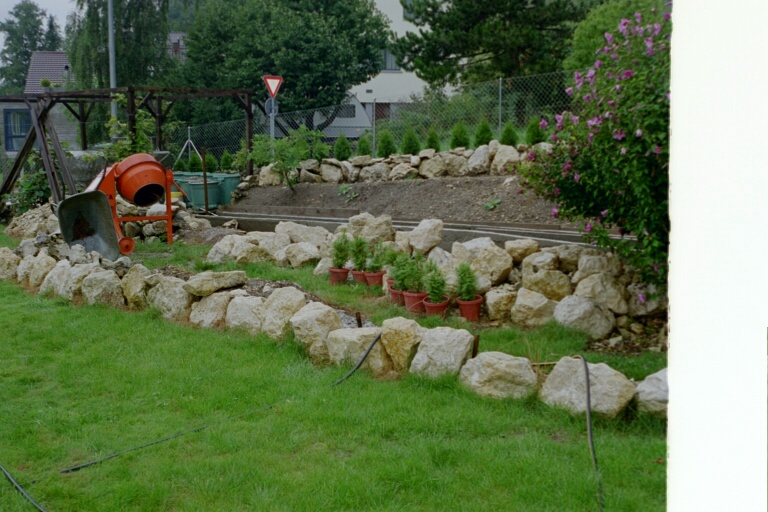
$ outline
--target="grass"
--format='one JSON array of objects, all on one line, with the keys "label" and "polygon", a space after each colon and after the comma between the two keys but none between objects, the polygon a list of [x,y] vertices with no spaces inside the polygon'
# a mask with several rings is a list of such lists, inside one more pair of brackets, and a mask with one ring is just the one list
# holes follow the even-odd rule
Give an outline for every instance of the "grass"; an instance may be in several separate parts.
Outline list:
[{"label": "grass", "polygon": [[[0,461],[47,510],[239,510],[526,511],[597,510],[596,483],[586,440],[584,419],[530,400],[488,400],[463,389],[453,377],[433,380],[409,376],[397,381],[378,381],[361,372],[336,388],[329,385],[346,373],[348,368],[314,368],[291,340],[278,341],[234,331],[201,330],[164,321],[155,311],[132,313],[101,307],[72,306],[64,301],[31,296],[12,283],[0,281]],[[665,510],[666,484],[666,422],[643,415],[617,420],[596,419],[595,438],[607,510],[638,511]],[[481,350],[527,351],[545,360],[583,349],[583,336],[550,324],[534,332],[490,328],[481,332]],[[267,265],[248,265],[248,275],[296,281],[311,292],[369,312],[376,320],[388,310],[403,316],[403,308],[383,307],[371,291],[361,286],[332,287],[306,269],[295,271]],[[171,252],[164,245],[141,247],[136,257],[152,268],[174,262],[191,269],[203,250],[176,244]],[[211,427],[62,476],[59,470],[206,424]],[[0,511],[30,510],[29,504],[8,484],[0,485]],[[275,402],[274,409],[257,410]],[[448,322],[468,326],[455,318]]]}]

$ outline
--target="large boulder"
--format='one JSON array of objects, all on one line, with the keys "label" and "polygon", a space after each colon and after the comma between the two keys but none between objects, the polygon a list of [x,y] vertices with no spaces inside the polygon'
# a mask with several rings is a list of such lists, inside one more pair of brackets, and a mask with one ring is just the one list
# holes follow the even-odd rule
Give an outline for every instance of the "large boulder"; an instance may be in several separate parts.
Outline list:
[{"label": "large boulder", "polygon": [[586,250],[594,250],[579,245],[567,244],[556,246],[543,248],[542,251],[554,254],[558,256],[560,270],[564,272],[575,272],[578,268],[579,260],[582,253]]},{"label": "large boulder", "polygon": [[415,178],[418,174],[418,170],[410,165],[410,163],[401,163],[392,168],[389,175],[389,180],[393,181],[400,180]]},{"label": "large boulder", "polygon": [[273,170],[274,163],[263,167],[259,170],[258,187],[272,186],[276,186],[281,184],[281,179],[279,173]]},{"label": "large boulder", "polygon": [[342,171],[340,167],[336,165],[332,165],[323,163],[320,170],[321,177],[323,182],[330,183],[340,183],[343,179],[343,175]]},{"label": "large boulder", "polygon": [[509,174],[512,166],[521,159],[519,152],[513,146],[503,145],[499,145],[497,149],[491,164],[490,173],[493,175],[505,175]]},{"label": "large boulder", "polygon": [[320,259],[320,253],[318,247],[308,242],[301,242],[288,245],[285,249],[285,256],[290,266],[294,268],[299,268],[305,265],[316,264]]},{"label": "large boulder", "polygon": [[64,284],[59,295],[76,304],[82,302],[82,282],[92,272],[102,270],[98,263],[79,263],[73,265],[69,270]]},{"label": "large boulder", "polygon": [[467,162],[469,175],[475,175],[488,174],[490,165],[490,153],[488,145],[482,145],[475,149],[472,155]]},{"label": "large boulder", "polygon": [[146,293],[147,285],[144,279],[152,273],[148,268],[141,264],[137,263],[131,267],[121,281],[121,286],[128,308],[139,310],[143,309],[147,306]]},{"label": "large boulder", "polygon": [[562,272],[555,270],[540,270],[537,272],[524,272],[522,276],[522,286],[532,291],[540,293],[549,299],[556,301],[561,300],[573,292],[570,278]]},{"label": "large boulder", "polygon": [[469,175],[469,170],[467,158],[450,153],[441,153],[441,157],[448,176],[455,177],[461,177]]},{"label": "large boulder", "polygon": [[522,272],[524,277],[527,274],[532,274],[544,270],[559,270],[559,259],[556,254],[548,252],[536,252],[525,257],[522,262]]},{"label": "large boulder", "polygon": [[341,319],[336,311],[328,305],[318,302],[310,302],[303,307],[290,318],[290,322],[296,341],[305,348],[311,360],[317,364],[328,363],[330,359],[326,340],[329,333],[343,327]]},{"label": "large boulder", "polygon": [[438,219],[424,219],[412,230],[408,238],[410,245],[415,253],[426,254],[435,247],[439,245],[442,239],[443,221]]},{"label": "large boulder", "polygon": [[[583,361],[579,358],[563,357],[555,366],[541,388],[539,395],[542,401],[550,405],[564,408],[575,414],[585,413],[587,409],[586,382]],[[615,417],[624,410],[633,398],[636,390],[634,384],[622,374],[603,363],[597,364],[588,364],[591,402],[591,411],[610,418]]]},{"label": "large boulder", "polygon": [[382,324],[382,337],[381,342],[390,356],[394,366],[395,372],[402,373],[408,370],[416,353],[422,337],[426,330],[415,321],[401,317],[396,317],[385,320]]},{"label": "large boulder", "polygon": [[354,183],[358,180],[360,169],[348,161],[341,161],[340,166],[341,170],[344,180],[350,183]]},{"label": "large boulder", "polygon": [[221,272],[205,271],[194,275],[189,278],[184,285],[184,289],[189,293],[198,297],[206,297],[222,290],[239,287],[245,284],[248,278],[244,271],[235,271]]},{"label": "large boulder", "polygon": [[601,339],[610,334],[615,326],[615,317],[608,309],[598,304],[591,299],[584,297],[573,295],[565,298],[557,304],[554,313],[554,318],[562,325],[585,332],[594,340]]},{"label": "large boulder", "polygon": [[222,291],[203,296],[199,301],[192,304],[189,320],[192,325],[204,328],[214,328],[224,325],[229,303],[232,298],[230,291]]},{"label": "large boulder", "polygon": [[232,297],[228,304],[225,319],[225,327],[232,329],[243,329],[255,336],[261,332],[262,320],[262,316],[261,311],[266,300],[262,297],[243,295],[244,291],[240,290],[236,290],[229,293]]},{"label": "large boulder", "polygon": [[383,215],[375,217],[369,213],[365,212],[349,218],[349,234],[352,236],[360,236],[366,239],[369,243],[374,244],[378,242],[395,241],[395,229],[392,224],[392,219],[390,215]]},{"label": "large boulder", "polygon": [[629,310],[626,298],[626,288],[615,279],[611,274],[605,272],[590,275],[581,280],[574,291],[574,295],[590,298],[597,303],[606,307],[615,313],[621,315],[626,314]]},{"label": "large boulder", "polygon": [[513,263],[516,265],[520,265],[524,259],[530,255],[540,251],[540,246],[537,241],[530,239],[521,239],[517,240],[511,240],[505,242],[504,248],[513,259]]},{"label": "large boulder", "polygon": [[503,249],[494,244],[490,244],[480,249],[476,254],[470,265],[478,278],[485,278],[489,280],[492,285],[497,285],[506,281],[513,267],[513,261],[511,256]]},{"label": "large boulder", "polygon": [[479,395],[495,398],[525,398],[535,394],[537,390],[537,377],[529,360],[525,358],[512,356],[501,352],[483,352],[468,361],[462,368],[460,374],[460,381]]},{"label": "large boulder", "polygon": [[363,167],[360,172],[358,179],[359,181],[364,182],[384,181],[388,179],[390,171],[390,167],[386,163],[380,162],[369,166]]},{"label": "large boulder", "polygon": [[57,263],[55,259],[48,255],[47,249],[42,249],[37,256],[28,256],[22,259],[17,269],[17,280],[24,286],[36,290],[40,287],[46,276],[54,267]]},{"label": "large boulder", "polygon": [[646,285],[639,283],[632,283],[627,288],[627,292],[629,297],[628,306],[630,316],[635,317],[652,315],[663,311],[667,303],[667,297],[659,292],[658,288],[654,285]]},{"label": "large boulder", "polygon": [[213,263],[223,263],[228,260],[232,259],[236,259],[246,253],[256,250],[250,242],[242,235],[231,234],[225,236],[213,245],[206,257],[206,261]]},{"label": "large boulder", "polygon": [[533,328],[542,326],[553,318],[557,302],[551,300],[539,293],[523,288],[518,290],[514,305],[511,310],[510,315],[511,321],[517,325],[529,328]]},{"label": "large boulder", "polygon": [[15,254],[12,250],[6,247],[0,247],[0,280],[16,280],[18,267],[21,261],[21,258]]},{"label": "large boulder", "polygon": [[[364,327],[362,328],[344,328],[335,330],[329,333],[326,342],[330,360],[335,364],[355,364],[360,361],[370,345],[381,333],[381,329],[377,327]],[[375,377],[391,377],[394,370],[392,361],[381,343],[377,342],[373,347],[361,367],[369,369]]]},{"label": "large boulder", "polygon": [[275,339],[280,339],[285,335],[285,331],[289,324],[291,317],[307,304],[304,293],[293,287],[276,288],[265,301],[263,306],[259,311],[261,319],[261,330],[267,335]]},{"label": "large boulder", "polygon": [[421,163],[418,170],[421,177],[429,179],[444,176],[446,175],[447,171],[444,161],[439,154],[424,160]]},{"label": "large boulder", "polygon": [[669,392],[667,374],[666,368],[649,376],[637,385],[636,391],[636,395],[638,403],[638,409],[645,412],[665,418],[667,417],[667,413],[669,397]]},{"label": "large boulder", "polygon": [[57,262],[53,269],[47,274],[40,287],[39,294],[42,295],[48,295],[50,294],[63,297],[65,293],[64,290],[72,264],[67,260],[62,260]]},{"label": "large boulder", "polygon": [[490,320],[503,321],[509,320],[511,313],[511,309],[516,300],[517,292],[514,286],[510,285],[503,285],[499,287],[493,288],[486,293],[485,300],[486,312]]},{"label": "large boulder", "polygon": [[574,274],[572,280],[573,284],[578,284],[582,280],[592,275],[600,273],[607,273],[613,276],[618,276],[621,270],[621,265],[615,254],[602,252],[598,253],[591,253],[583,252],[579,258],[578,269]]},{"label": "large boulder", "polygon": [[416,354],[410,366],[410,373],[425,375],[431,377],[437,377],[445,375],[456,375],[467,360],[472,351],[473,335],[463,329],[455,329],[448,327],[437,327],[424,332]]},{"label": "large boulder", "polygon": [[103,304],[117,308],[125,306],[125,299],[122,292],[121,281],[115,271],[102,269],[90,273],[83,281],[81,286],[83,297],[86,303],[91,305],[98,304]]},{"label": "large boulder", "polygon": [[185,281],[175,277],[158,274],[153,274],[144,279],[150,288],[147,293],[147,301],[148,305],[157,309],[163,317],[169,320],[180,321],[188,321],[191,308],[194,297],[188,292],[184,288]]},{"label": "large boulder", "polygon": [[319,226],[308,226],[292,222],[279,222],[274,229],[275,233],[287,235],[291,243],[307,242],[319,248],[328,242],[332,235],[327,229]]},{"label": "large boulder", "polygon": [[283,233],[261,232],[250,232],[245,235],[246,240],[250,242],[253,248],[244,255],[235,259],[239,263],[253,263],[265,261],[279,264],[283,264],[286,260],[284,251],[287,246],[291,244],[291,239],[287,234]]}]

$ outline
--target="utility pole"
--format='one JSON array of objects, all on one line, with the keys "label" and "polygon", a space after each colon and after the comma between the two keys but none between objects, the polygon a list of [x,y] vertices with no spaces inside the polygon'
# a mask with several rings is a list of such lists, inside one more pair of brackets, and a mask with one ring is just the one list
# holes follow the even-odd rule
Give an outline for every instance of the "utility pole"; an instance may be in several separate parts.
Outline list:
[{"label": "utility pole", "polygon": [[[116,70],[115,45],[114,26],[114,15],[113,0],[108,0],[108,32],[109,60],[110,82],[110,88],[113,89],[117,87]],[[117,103],[113,100],[111,104],[111,113],[112,117],[117,118]]]}]

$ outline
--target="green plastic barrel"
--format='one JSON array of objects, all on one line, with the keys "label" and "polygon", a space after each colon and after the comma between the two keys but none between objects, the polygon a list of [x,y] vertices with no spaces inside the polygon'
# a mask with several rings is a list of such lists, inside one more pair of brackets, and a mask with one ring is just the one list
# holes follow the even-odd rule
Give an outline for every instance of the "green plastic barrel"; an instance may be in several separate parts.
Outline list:
[{"label": "green plastic barrel", "polygon": [[[186,182],[186,186],[189,187],[189,193],[185,190],[192,204],[192,208],[201,209],[205,208],[205,183],[202,177],[197,178],[191,178]],[[220,180],[215,178],[208,178],[207,182],[208,196],[208,208],[211,209],[217,208],[221,202],[221,195]],[[183,184],[181,189],[184,189]]]},{"label": "green plastic barrel", "polygon": [[240,173],[231,174],[233,173],[214,173],[213,177],[220,180],[220,185],[221,195],[220,199],[221,204],[226,205],[231,203],[231,193],[236,190],[241,180]]}]

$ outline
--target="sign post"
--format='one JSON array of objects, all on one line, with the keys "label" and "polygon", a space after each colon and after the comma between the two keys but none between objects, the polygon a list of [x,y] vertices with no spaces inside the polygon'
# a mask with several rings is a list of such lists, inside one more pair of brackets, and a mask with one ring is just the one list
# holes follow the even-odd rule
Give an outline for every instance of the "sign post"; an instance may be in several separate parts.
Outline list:
[{"label": "sign post", "polygon": [[263,79],[267,88],[270,97],[265,104],[265,110],[269,116],[270,120],[270,137],[274,140],[274,133],[275,117],[278,111],[278,104],[275,98],[279,90],[283,80],[281,76],[263,76]]}]

